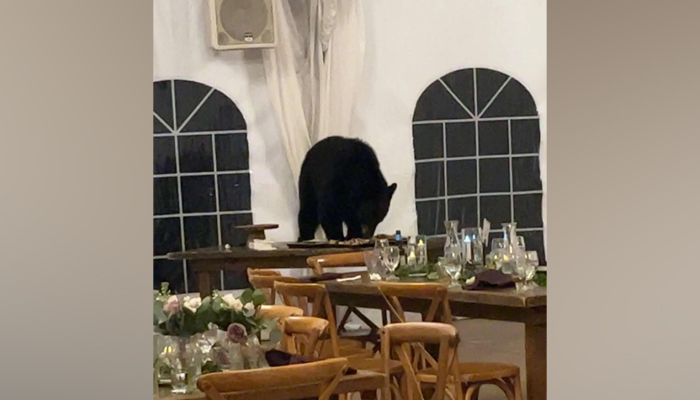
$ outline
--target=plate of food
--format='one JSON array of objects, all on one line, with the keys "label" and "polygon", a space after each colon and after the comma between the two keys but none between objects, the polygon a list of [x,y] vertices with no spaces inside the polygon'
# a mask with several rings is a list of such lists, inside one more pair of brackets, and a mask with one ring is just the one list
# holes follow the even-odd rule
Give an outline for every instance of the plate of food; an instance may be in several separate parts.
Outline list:
[{"label": "plate of food", "polygon": [[373,247],[376,238],[384,238],[388,239],[390,244],[395,245],[396,241],[386,235],[377,235],[376,237],[371,239],[357,238],[342,241],[332,240],[313,240],[301,242],[287,243],[288,248],[339,248],[337,247],[346,248],[366,248]]}]

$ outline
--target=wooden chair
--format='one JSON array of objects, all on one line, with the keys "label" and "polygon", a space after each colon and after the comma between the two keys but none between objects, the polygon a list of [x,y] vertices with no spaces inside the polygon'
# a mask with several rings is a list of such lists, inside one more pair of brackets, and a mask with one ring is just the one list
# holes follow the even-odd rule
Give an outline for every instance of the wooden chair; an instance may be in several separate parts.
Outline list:
[{"label": "wooden chair", "polygon": [[[324,285],[315,283],[293,283],[278,281],[274,283],[274,289],[282,298],[285,305],[297,307],[304,309],[304,315],[327,319],[329,323],[328,335],[324,335],[321,340],[319,354],[324,357],[331,357],[366,358],[371,357],[373,353],[370,349],[365,349],[353,343],[341,346],[339,342],[335,322],[335,317],[332,306],[329,299],[328,293]],[[325,346],[328,341],[331,346]]]},{"label": "wooden chair", "polygon": [[285,318],[281,320],[282,339],[280,349],[291,354],[298,354],[307,357],[318,357],[316,351],[319,340],[328,329],[329,322],[324,319],[314,317],[298,316],[294,316]]},{"label": "wooden chair", "polygon": [[248,279],[252,287],[260,290],[264,292],[267,298],[267,304],[273,305],[276,304],[277,296],[274,287],[274,281],[293,282],[298,282],[297,278],[284,276],[278,271],[267,269],[257,269],[249,268],[247,271]]},{"label": "wooden chair", "polygon": [[200,377],[197,382],[197,386],[206,396],[207,400],[259,400],[268,398],[270,393],[289,393],[292,399],[296,387],[307,385],[321,385],[318,396],[319,400],[328,400],[337,386],[347,367],[348,360],[342,358],[336,358],[316,362],[279,367],[225,372],[207,374]]},{"label": "wooden chair", "polygon": [[[425,400],[424,393],[426,384],[434,390],[430,400],[442,400],[448,397],[454,400],[462,400],[462,387],[459,383],[459,372],[456,367],[457,363],[457,349],[459,342],[458,332],[454,326],[442,323],[418,322],[387,324],[382,330],[382,358],[388,371],[393,354],[398,357],[404,372],[404,383],[401,395],[394,390],[394,397],[406,400]],[[424,344],[439,345],[439,356],[437,361],[424,350]],[[387,372],[387,380],[382,392],[384,398],[388,398],[391,389],[389,376]],[[423,373],[425,364],[434,365],[434,372],[427,375]],[[448,386],[452,386],[452,391],[448,391]]]},{"label": "wooden chair", "polygon": [[[414,283],[392,282],[378,282],[378,288],[387,301],[394,316],[400,323],[406,323],[405,313],[401,305],[400,298],[427,299],[431,301],[430,305],[423,315],[423,322],[433,322],[439,319],[445,323],[451,324],[452,316],[449,301],[447,297],[447,288],[439,283]],[[501,363],[473,362],[466,362],[457,364],[463,388],[466,393],[465,400],[477,399],[480,386],[487,384],[492,384],[500,388],[506,395],[509,400],[521,400],[522,396],[521,392],[520,373],[519,367],[511,364]],[[435,374],[436,366],[432,365],[422,371],[423,382],[428,382],[427,376]]]},{"label": "wooden chair", "polygon": [[[348,306],[338,325],[338,334],[342,342],[344,339],[361,341],[363,346],[368,342],[373,344],[375,352],[379,351],[379,327],[375,324],[354,306]],[[359,252],[335,254],[313,256],[308,258],[307,263],[315,275],[319,276],[323,274],[325,268],[350,267],[365,266],[364,255],[364,251]],[[358,331],[345,331],[345,325],[353,313],[370,329],[365,329]],[[382,310],[383,322],[386,323],[386,310]]]}]

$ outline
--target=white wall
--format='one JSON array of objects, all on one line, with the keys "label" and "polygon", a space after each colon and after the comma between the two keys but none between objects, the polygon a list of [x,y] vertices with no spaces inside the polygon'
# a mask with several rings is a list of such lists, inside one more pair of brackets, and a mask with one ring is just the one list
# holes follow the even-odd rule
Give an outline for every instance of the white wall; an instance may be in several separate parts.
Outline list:
[{"label": "white wall", "polygon": [[[414,236],[417,229],[414,201],[414,173],[411,120],[416,101],[427,85],[448,72],[461,68],[484,67],[502,71],[523,83],[535,98],[541,116],[542,144],[542,170],[546,204],[546,26],[546,0],[365,0],[367,39],[366,65],[353,130],[354,134],[370,143],[377,153],[388,181],[398,183],[399,187],[388,216],[378,231],[392,232],[397,229]],[[238,105],[248,123],[252,177],[252,209],[257,223],[280,223],[280,230],[269,232],[269,238],[277,240],[295,240],[297,200],[294,195],[294,184],[277,131],[275,119],[269,103],[260,51],[216,53],[209,49],[206,41],[205,2],[201,0],[154,0],[154,80],[174,78],[197,80],[222,91]],[[546,206],[542,216],[546,224]]]}]

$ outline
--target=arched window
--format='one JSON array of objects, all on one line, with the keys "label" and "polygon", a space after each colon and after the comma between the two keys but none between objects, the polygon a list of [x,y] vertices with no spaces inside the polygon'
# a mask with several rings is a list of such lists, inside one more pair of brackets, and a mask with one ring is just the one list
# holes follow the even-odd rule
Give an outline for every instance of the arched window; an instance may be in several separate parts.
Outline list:
[{"label": "arched window", "polygon": [[501,236],[500,227],[503,222],[517,221],[520,235],[525,237],[527,247],[538,251],[541,263],[546,266],[543,241],[542,192],[539,165],[540,130],[539,117],[534,99],[525,87],[515,79],[498,71],[479,68],[469,68],[451,72],[432,83],[421,95],[416,105],[413,118],[413,138],[416,167],[415,192],[419,233],[434,236],[444,235],[444,219],[457,219],[462,227],[476,227],[486,217],[496,230],[491,237]]},{"label": "arched window", "polygon": [[[237,225],[252,223],[248,144],[245,119],[233,101],[217,90],[197,82],[182,80],[165,80],[153,83],[154,107],[154,266],[154,288],[159,287],[161,282],[167,281],[175,292],[183,293],[197,287],[194,281],[196,277],[188,274],[186,262],[166,260],[166,253],[229,244],[233,246],[245,244],[245,235],[233,229]],[[247,281],[240,274],[226,273],[222,278],[222,289],[237,289]]]}]

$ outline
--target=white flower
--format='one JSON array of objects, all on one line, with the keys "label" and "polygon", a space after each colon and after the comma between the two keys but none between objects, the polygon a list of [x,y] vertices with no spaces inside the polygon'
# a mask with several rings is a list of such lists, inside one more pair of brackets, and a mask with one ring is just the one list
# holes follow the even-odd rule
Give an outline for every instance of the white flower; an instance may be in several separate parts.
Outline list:
[{"label": "white flower", "polygon": [[228,294],[224,296],[223,295],[222,299],[228,306],[231,309],[235,311],[239,312],[243,309],[243,305],[241,301],[233,296],[232,294]]},{"label": "white flower", "polygon": [[191,312],[196,312],[197,308],[201,306],[201,298],[197,297],[198,298],[189,298],[189,296],[188,296],[183,299],[183,307],[188,308]]},{"label": "white flower", "polygon": [[254,315],[255,313],[255,307],[253,303],[247,303],[243,308],[244,312],[247,317],[250,317]]}]

